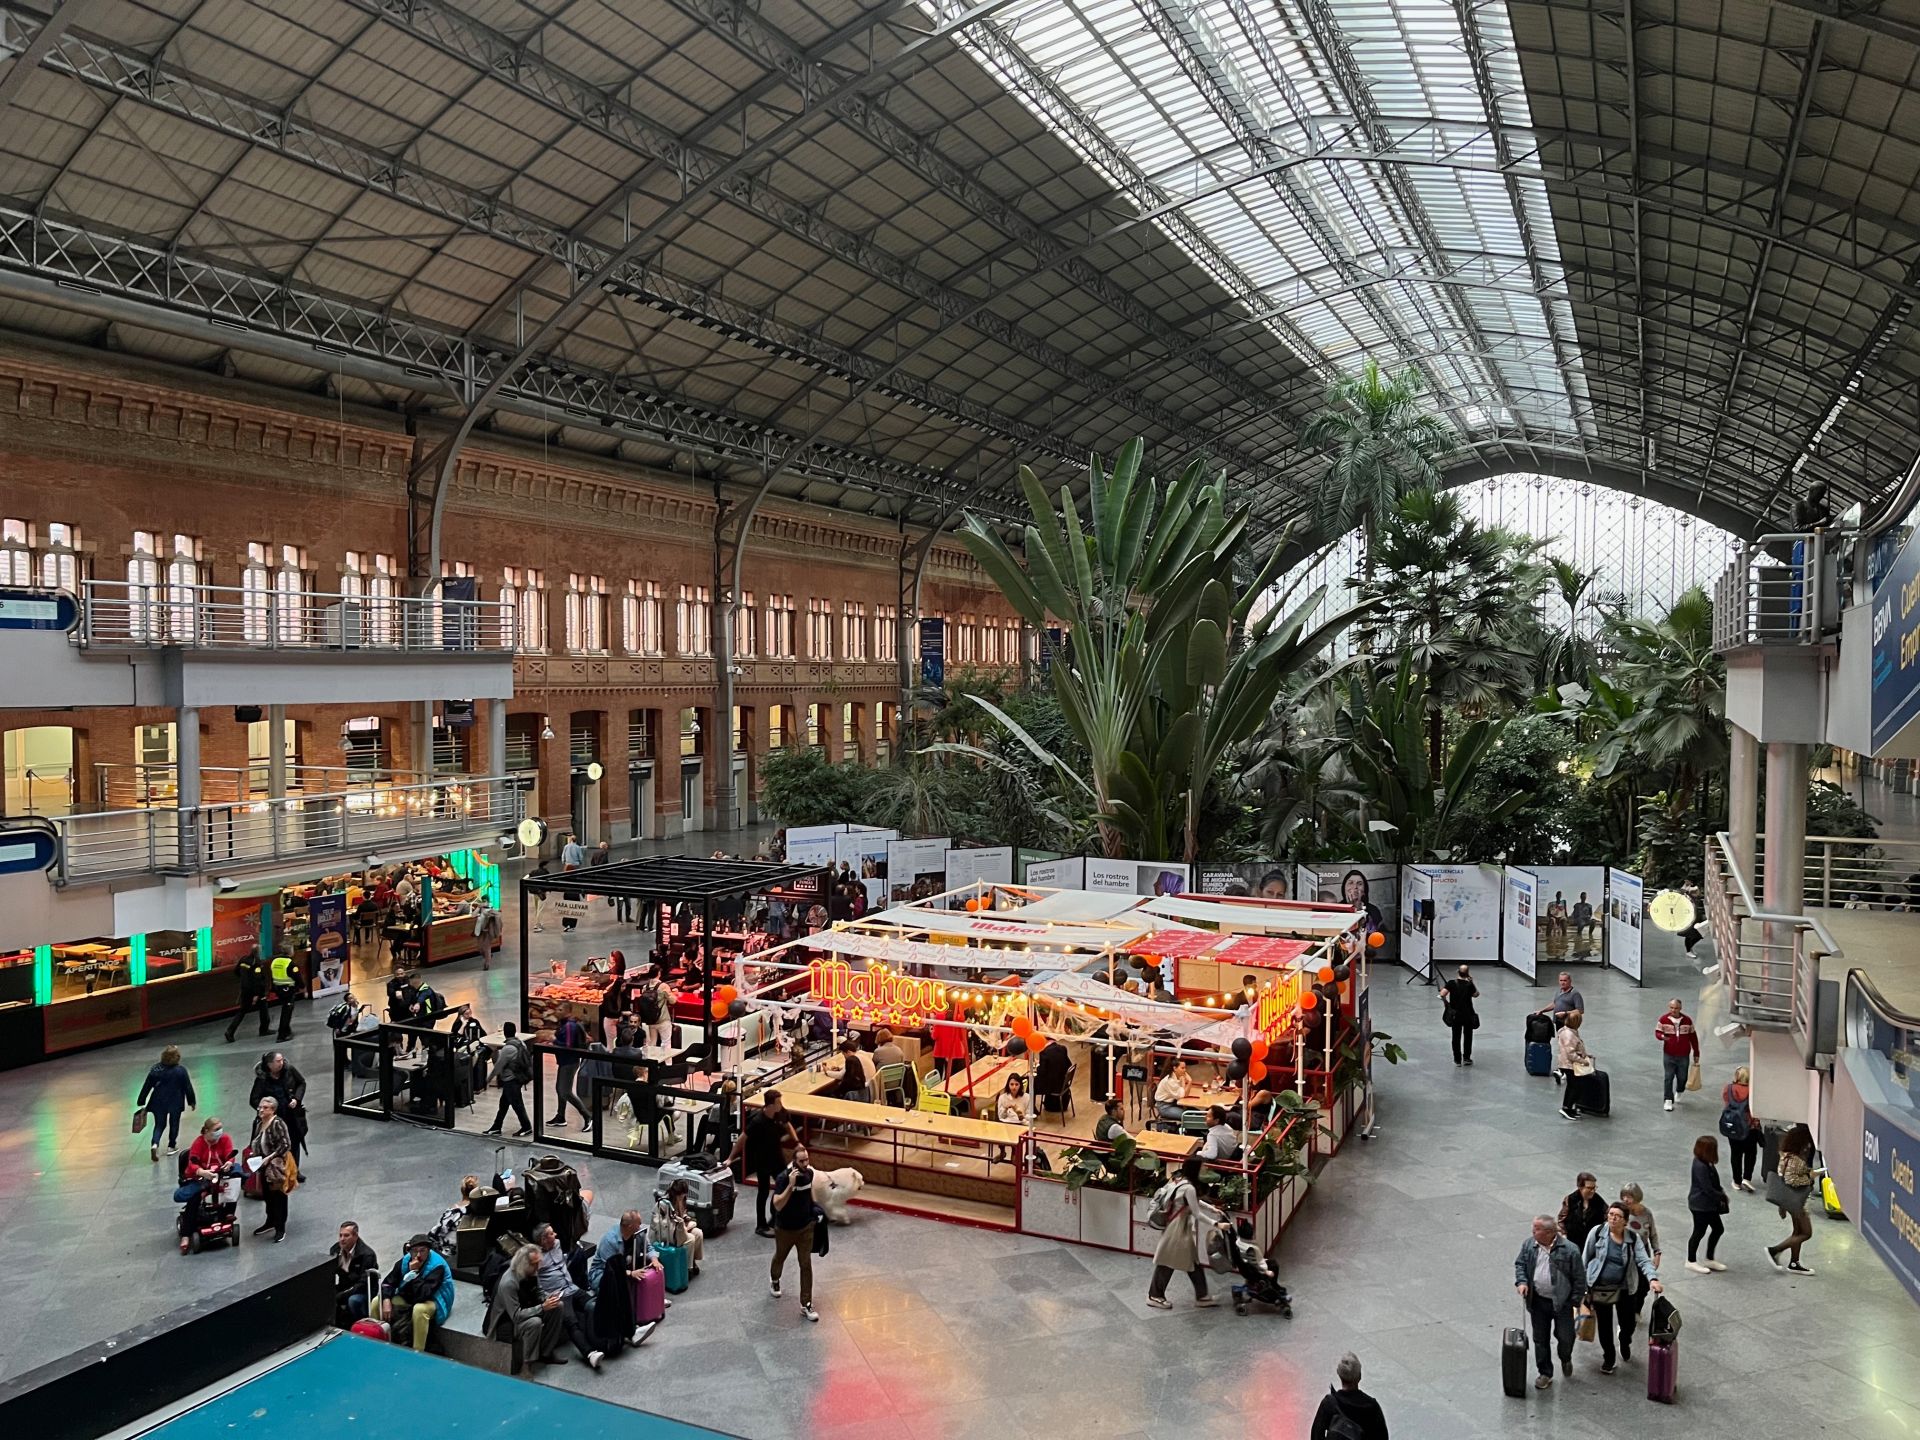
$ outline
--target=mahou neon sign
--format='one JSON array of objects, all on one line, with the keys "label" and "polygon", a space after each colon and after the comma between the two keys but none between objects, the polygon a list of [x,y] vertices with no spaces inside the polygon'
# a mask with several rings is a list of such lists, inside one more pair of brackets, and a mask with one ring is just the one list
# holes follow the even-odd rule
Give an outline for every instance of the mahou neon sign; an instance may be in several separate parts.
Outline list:
[{"label": "mahou neon sign", "polygon": [[1293,970],[1284,974],[1272,987],[1261,992],[1255,1006],[1253,1024],[1254,1034],[1271,1042],[1282,1038],[1289,1030],[1305,986],[1305,972]]},{"label": "mahou neon sign", "polygon": [[825,1007],[835,1019],[861,1018],[897,1026],[916,1027],[947,1009],[946,987],[942,982],[903,975],[877,968],[855,971],[845,960],[831,959],[810,961],[808,1000]]}]

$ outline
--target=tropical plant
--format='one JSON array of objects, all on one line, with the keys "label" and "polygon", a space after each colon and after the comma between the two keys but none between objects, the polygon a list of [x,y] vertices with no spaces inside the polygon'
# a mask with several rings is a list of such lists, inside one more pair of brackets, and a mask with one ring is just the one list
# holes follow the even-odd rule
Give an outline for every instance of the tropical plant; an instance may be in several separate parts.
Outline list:
[{"label": "tropical plant", "polygon": [[[1280,568],[1284,534],[1255,562],[1248,507],[1229,507],[1223,478],[1196,461],[1169,487],[1142,471],[1143,443],[1136,439],[1124,447],[1110,470],[1093,457],[1088,474],[1089,525],[1065,486],[1054,504],[1026,466],[1019,473],[1030,514],[1019,556],[984,518],[969,514],[963,536],[971,552],[1020,616],[1037,629],[1059,623],[1066,643],[1049,670],[1049,684],[1085,770],[1041,742],[1005,710],[980,695],[973,698],[1052,773],[1062,792],[1090,800],[1105,855],[1198,859],[1203,852],[1225,757],[1260,730],[1284,681],[1362,611],[1310,626],[1323,591],[1274,601],[1268,592]],[[988,759],[981,745],[946,747]],[[1238,597],[1228,581],[1246,575]]]},{"label": "tropical plant", "polygon": [[832,764],[820,750],[807,746],[788,746],[768,751],[761,763],[761,808],[781,824],[790,827],[844,823],[866,814],[876,777],[890,773],[855,764]]},{"label": "tropical plant", "polygon": [[1512,710],[1532,699],[1539,652],[1538,604],[1551,582],[1551,571],[1537,556],[1543,543],[1498,526],[1484,526],[1466,514],[1458,496],[1421,488],[1403,497],[1383,521],[1372,553],[1379,563],[1354,588],[1371,610],[1358,625],[1362,642],[1375,653],[1402,655],[1425,683],[1428,767],[1440,771],[1446,712],[1451,707],[1471,716]]},{"label": "tropical plant", "polygon": [[1373,571],[1373,539],[1376,526],[1411,491],[1439,486],[1438,460],[1454,442],[1450,427],[1418,404],[1425,385],[1418,371],[1408,368],[1388,377],[1369,359],[1357,373],[1341,376],[1328,386],[1323,408],[1307,421],[1299,437],[1304,448],[1331,452],[1332,463],[1316,494],[1314,520],[1317,534],[1330,537],[1358,527],[1363,535],[1363,565],[1369,578]]},{"label": "tropical plant", "polygon": [[1598,575],[1585,572],[1557,557],[1546,557],[1552,588],[1566,613],[1564,619],[1548,630],[1540,654],[1539,679],[1543,688],[1553,690],[1564,684],[1583,682],[1595,668],[1599,653],[1593,638],[1603,618],[1599,605]]},{"label": "tropical plant", "polygon": [[1601,739],[1602,748],[1617,758],[1631,753],[1646,770],[1664,779],[1674,813],[1691,808],[1702,785],[1726,765],[1728,743],[1725,720],[1725,666],[1712,645],[1712,603],[1697,586],[1678,597],[1663,615],[1647,619],[1610,615],[1602,639],[1611,653],[1607,668],[1616,685],[1633,703],[1615,731]]},{"label": "tropical plant", "polygon": [[[1502,855],[1517,865],[1554,864],[1574,855],[1586,862],[1618,857],[1585,850],[1586,836],[1577,836],[1572,826],[1581,814],[1583,788],[1572,725],[1558,715],[1523,714],[1510,720],[1468,786],[1458,841],[1465,853],[1488,861]],[[1521,805],[1501,813],[1501,802],[1514,795],[1523,796]]]}]

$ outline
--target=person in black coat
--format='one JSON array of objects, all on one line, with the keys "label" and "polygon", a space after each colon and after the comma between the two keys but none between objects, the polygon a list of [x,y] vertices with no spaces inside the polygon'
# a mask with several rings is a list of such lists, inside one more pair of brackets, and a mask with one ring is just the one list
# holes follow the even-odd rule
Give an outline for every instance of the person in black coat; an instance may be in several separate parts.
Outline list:
[{"label": "person in black coat", "polygon": [[368,1316],[370,1287],[368,1276],[378,1277],[379,1265],[374,1250],[361,1239],[357,1222],[344,1220],[339,1227],[337,1242],[328,1251],[334,1262],[332,1272],[336,1309],[336,1322],[345,1328]]},{"label": "person in black coat", "polygon": [[1382,1408],[1375,1399],[1360,1389],[1361,1363],[1355,1354],[1348,1352],[1337,1362],[1336,1372],[1340,1385],[1323,1398],[1310,1428],[1310,1440],[1327,1440],[1336,1417],[1343,1418],[1366,1440],[1391,1440]]},{"label": "person in black coat", "polygon": [[263,1038],[271,1034],[271,1008],[265,964],[256,954],[242,958],[235,966],[235,974],[239,989],[238,1007],[225,1032],[226,1043],[235,1041],[237,1029],[249,1012],[258,1011],[260,1024],[259,1033]]},{"label": "person in black coat", "polygon": [[[1718,1174],[1718,1147],[1716,1137],[1705,1135],[1698,1138],[1694,1144],[1688,1205],[1693,1223],[1688,1248],[1687,1268],[1697,1273],[1725,1271],[1726,1265],[1714,1258],[1717,1244],[1724,1230],[1722,1216],[1730,1207],[1730,1201]],[[1704,1235],[1707,1240],[1705,1261],[1698,1260],[1699,1242]]]},{"label": "person in black coat", "polygon": [[1056,1110],[1062,1108],[1056,1098],[1065,1090],[1070,1066],[1070,1054],[1059,1038],[1049,1037],[1047,1045],[1038,1053],[1034,1077],[1033,1092],[1042,1105]]},{"label": "person in black coat", "polygon": [[1582,1171],[1576,1176],[1576,1187],[1563,1201],[1558,1217],[1560,1232],[1578,1249],[1583,1251],[1588,1235],[1605,1221],[1608,1204],[1598,1196],[1597,1178],[1591,1173]]},{"label": "person in black coat", "polygon": [[303,1074],[279,1051],[264,1053],[256,1069],[248,1104],[257,1110],[261,1099],[270,1095],[276,1102],[276,1114],[287,1124],[293,1153],[304,1173],[308,1122],[305,1100],[307,1084]]}]

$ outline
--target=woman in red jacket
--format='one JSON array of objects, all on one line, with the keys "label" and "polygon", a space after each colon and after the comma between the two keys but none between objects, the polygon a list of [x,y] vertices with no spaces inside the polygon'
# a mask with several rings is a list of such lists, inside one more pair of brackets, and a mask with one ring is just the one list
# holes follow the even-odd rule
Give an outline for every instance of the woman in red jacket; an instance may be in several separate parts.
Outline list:
[{"label": "woman in red jacket", "polygon": [[206,1197],[234,1165],[235,1146],[218,1117],[210,1117],[203,1123],[199,1136],[189,1148],[182,1174],[182,1184],[195,1183],[195,1191],[186,1201],[179,1220],[179,1249],[185,1254],[190,1248],[189,1236],[200,1227],[202,1207]]}]

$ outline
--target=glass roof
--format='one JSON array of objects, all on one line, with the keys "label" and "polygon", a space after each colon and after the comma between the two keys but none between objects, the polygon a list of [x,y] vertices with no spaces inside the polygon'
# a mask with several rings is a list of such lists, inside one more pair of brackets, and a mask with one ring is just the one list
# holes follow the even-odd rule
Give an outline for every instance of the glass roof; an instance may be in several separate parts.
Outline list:
[{"label": "glass roof", "polygon": [[[1593,435],[1574,327],[1545,187],[1538,179],[1505,172],[1492,121],[1506,128],[1505,158],[1529,151],[1530,116],[1505,6],[1420,0],[1022,0],[963,45],[1120,190],[1179,206],[1163,228],[1270,332],[1322,377],[1371,357],[1390,369],[1412,363],[1427,376],[1435,405],[1465,432],[1581,443]],[[1033,103],[1036,86],[1052,91],[1045,107]],[[1464,12],[1476,29],[1471,44],[1461,27]]]}]

